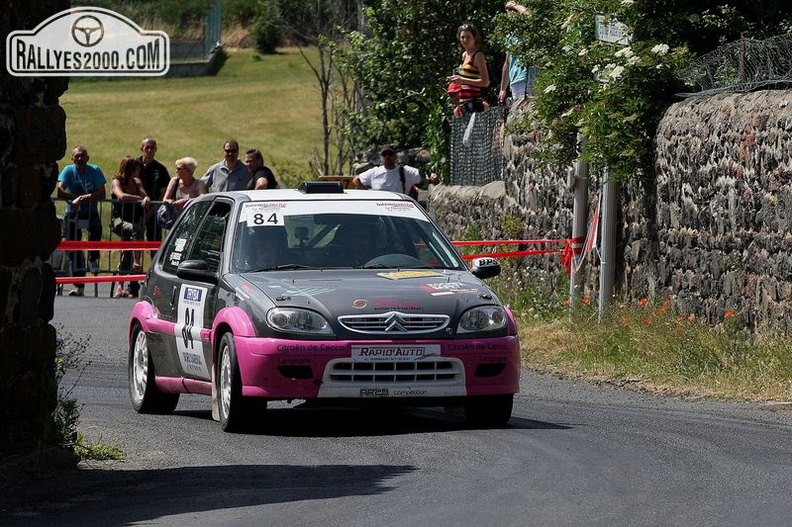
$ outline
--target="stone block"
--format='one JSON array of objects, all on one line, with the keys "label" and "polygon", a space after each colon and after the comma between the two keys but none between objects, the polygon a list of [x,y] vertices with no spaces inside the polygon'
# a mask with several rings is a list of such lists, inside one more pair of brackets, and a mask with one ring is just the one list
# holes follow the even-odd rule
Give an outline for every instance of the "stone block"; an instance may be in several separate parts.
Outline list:
[{"label": "stone block", "polygon": [[66,138],[64,133],[66,117],[65,111],[58,105],[46,107],[24,107],[17,110],[14,115],[14,122],[16,133],[11,160],[21,165],[34,164],[47,164],[64,156],[66,149]]}]

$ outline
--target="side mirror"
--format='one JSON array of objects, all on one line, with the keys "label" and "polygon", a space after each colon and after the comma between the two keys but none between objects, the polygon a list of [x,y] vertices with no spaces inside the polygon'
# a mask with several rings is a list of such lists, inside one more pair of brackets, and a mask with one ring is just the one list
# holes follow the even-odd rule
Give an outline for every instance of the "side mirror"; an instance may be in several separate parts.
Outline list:
[{"label": "side mirror", "polygon": [[485,279],[497,276],[501,273],[501,265],[497,259],[489,257],[481,257],[473,259],[470,270],[473,275],[480,279]]},{"label": "side mirror", "polygon": [[209,283],[215,285],[218,283],[218,278],[217,273],[211,270],[207,262],[203,260],[185,260],[179,264],[176,273],[178,277],[185,280],[189,280]]}]

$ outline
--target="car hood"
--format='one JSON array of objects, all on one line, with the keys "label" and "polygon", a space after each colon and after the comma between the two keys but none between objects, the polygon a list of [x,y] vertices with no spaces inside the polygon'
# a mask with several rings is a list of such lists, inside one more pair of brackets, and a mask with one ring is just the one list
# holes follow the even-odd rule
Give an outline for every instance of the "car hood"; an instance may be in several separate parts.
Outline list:
[{"label": "car hood", "polygon": [[[489,288],[467,271],[441,270],[349,270],[312,270],[248,273],[243,275],[242,289],[253,288],[267,297],[273,305],[303,307],[317,311],[330,318],[350,314],[364,314],[394,311],[405,313],[446,314],[455,320],[461,312],[473,306],[499,304],[499,300]],[[253,291],[247,290],[254,297]]]}]

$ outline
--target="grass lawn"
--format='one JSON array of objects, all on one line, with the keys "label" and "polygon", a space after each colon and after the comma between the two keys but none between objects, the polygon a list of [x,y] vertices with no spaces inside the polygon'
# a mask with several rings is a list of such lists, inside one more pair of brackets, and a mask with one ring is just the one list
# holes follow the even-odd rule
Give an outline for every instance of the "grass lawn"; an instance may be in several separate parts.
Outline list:
[{"label": "grass lawn", "polygon": [[[320,98],[317,83],[309,67],[296,49],[285,49],[277,55],[259,55],[251,50],[230,50],[228,59],[217,76],[209,77],[97,80],[71,79],[69,90],[60,99],[67,116],[67,152],[58,167],[68,164],[72,146],[82,144],[88,148],[92,163],[98,164],[109,181],[118,169],[120,159],[127,155],[139,156],[140,139],[151,135],[159,141],[157,159],[172,171],[175,160],[188,155],[198,160],[197,176],[202,175],[208,166],[221,160],[223,143],[228,138],[238,139],[242,150],[259,147],[264,154],[266,164],[273,170],[283,186],[294,186],[304,179],[311,179],[308,162],[313,148],[321,144]],[[317,57],[315,51],[309,50],[310,56]]]},{"label": "grass lawn", "polygon": [[[91,163],[99,165],[107,179],[107,198],[110,199],[110,181],[118,169],[121,158],[128,155],[139,157],[141,139],[150,135],[158,140],[157,159],[166,166],[173,178],[175,160],[189,155],[198,161],[196,177],[203,175],[209,166],[223,159],[222,145],[228,137],[238,139],[242,153],[249,148],[259,148],[264,154],[265,162],[274,172],[282,187],[294,187],[301,181],[315,178],[309,172],[310,151],[321,144],[321,110],[318,86],[312,72],[297,49],[283,49],[279,54],[262,56],[251,50],[231,50],[227,61],[216,76],[181,78],[72,79],[60,102],[66,113],[67,153],[58,163],[60,169],[70,163],[71,149],[80,143],[88,149]],[[116,269],[120,255],[115,251],[101,253],[101,269]],[[102,207],[103,239],[117,239],[108,226],[110,207],[105,203]],[[65,203],[58,199],[56,206],[59,214],[63,213]],[[319,57],[315,50],[307,50],[310,58]],[[144,266],[150,260],[146,252]]]}]

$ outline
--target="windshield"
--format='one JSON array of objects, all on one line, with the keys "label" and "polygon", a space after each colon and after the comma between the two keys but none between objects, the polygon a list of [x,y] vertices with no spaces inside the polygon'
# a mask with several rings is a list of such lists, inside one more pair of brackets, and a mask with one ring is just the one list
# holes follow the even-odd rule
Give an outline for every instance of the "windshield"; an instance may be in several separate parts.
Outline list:
[{"label": "windshield", "polygon": [[[376,202],[255,202],[243,204],[233,249],[232,272],[261,272],[285,269],[369,268],[464,269],[464,264],[454,249],[413,203],[403,202],[376,206]],[[323,211],[322,207],[336,209],[341,207],[357,209],[353,212]]]}]

